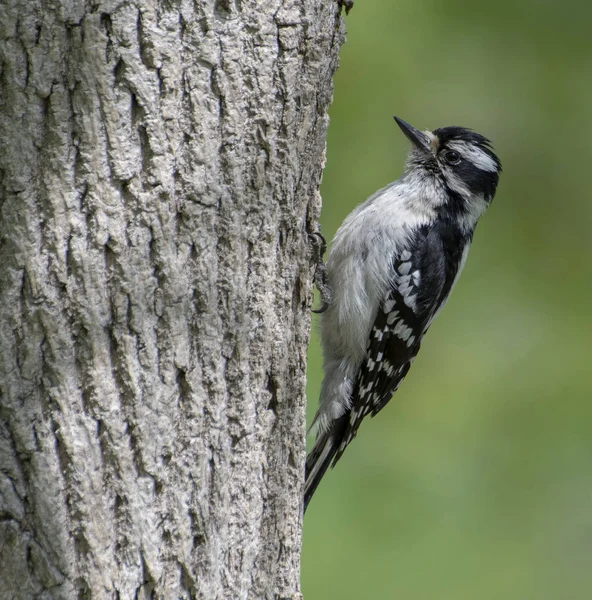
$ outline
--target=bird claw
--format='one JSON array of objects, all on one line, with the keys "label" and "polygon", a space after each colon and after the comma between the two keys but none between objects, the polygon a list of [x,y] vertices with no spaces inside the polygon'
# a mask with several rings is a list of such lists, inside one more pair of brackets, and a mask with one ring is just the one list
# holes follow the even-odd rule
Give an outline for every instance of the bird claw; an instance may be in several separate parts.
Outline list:
[{"label": "bird claw", "polygon": [[345,14],[348,15],[350,11],[353,7],[354,5],[354,1],[352,0],[337,0],[337,3],[340,8],[344,8],[345,10]]},{"label": "bird claw", "polygon": [[324,312],[329,308],[332,298],[331,290],[327,282],[326,267],[323,258],[327,248],[327,242],[323,235],[319,232],[313,232],[310,237],[314,252],[315,271],[314,278],[315,284],[321,295],[322,304],[319,309],[312,309],[312,313],[319,314]]},{"label": "bird claw", "polygon": [[322,306],[320,308],[316,309],[311,309],[311,312],[315,314],[321,314],[323,313],[329,308],[329,304],[327,302],[323,302]]}]

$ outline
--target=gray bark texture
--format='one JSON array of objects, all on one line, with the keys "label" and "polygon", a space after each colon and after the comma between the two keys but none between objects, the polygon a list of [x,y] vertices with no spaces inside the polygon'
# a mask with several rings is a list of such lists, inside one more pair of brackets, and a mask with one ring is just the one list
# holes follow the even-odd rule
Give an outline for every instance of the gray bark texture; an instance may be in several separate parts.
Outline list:
[{"label": "gray bark texture", "polygon": [[0,598],[239,599],[300,597],[301,499],[305,445],[305,381],[313,271],[308,233],[316,229],[332,80],[344,34],[343,20],[334,0],[0,0]]}]

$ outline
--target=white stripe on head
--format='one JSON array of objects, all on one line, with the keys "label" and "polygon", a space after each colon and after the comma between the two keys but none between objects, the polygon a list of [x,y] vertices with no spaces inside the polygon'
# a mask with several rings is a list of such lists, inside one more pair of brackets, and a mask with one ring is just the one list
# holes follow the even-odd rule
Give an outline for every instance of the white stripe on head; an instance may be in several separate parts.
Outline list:
[{"label": "white stripe on head", "polygon": [[484,171],[495,172],[498,170],[498,166],[495,160],[486,152],[477,146],[458,139],[447,144],[447,148],[457,150],[462,156],[476,167]]},{"label": "white stripe on head", "polygon": [[451,167],[445,166],[441,169],[445,175],[446,181],[449,187],[455,192],[465,199],[471,198],[473,194],[466,184],[454,171]]},{"label": "white stripe on head", "polygon": [[461,215],[458,223],[463,230],[469,231],[474,228],[478,220],[487,208],[488,204],[485,200],[482,194],[476,194],[471,191],[457,174],[449,167],[444,167],[445,175],[447,183],[451,190],[459,194],[464,201],[465,212]]}]

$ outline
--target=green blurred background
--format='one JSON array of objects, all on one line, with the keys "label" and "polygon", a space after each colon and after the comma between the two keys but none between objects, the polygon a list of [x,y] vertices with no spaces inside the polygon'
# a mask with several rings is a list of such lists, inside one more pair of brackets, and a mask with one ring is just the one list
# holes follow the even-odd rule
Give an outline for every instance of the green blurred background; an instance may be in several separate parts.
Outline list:
[{"label": "green blurred background", "polygon": [[[394,0],[358,0],[347,19],[348,41],[342,50],[328,140],[328,160],[323,183],[322,230],[329,240],[347,213],[367,196],[400,175],[409,144],[391,119],[395,113],[420,129],[457,124],[471,127],[492,139],[505,168],[495,201],[480,223],[465,271],[448,305],[429,332],[419,356],[395,398],[377,418],[366,422],[335,470],[328,473],[312,502],[305,518],[302,581],[305,600],[363,599],[592,599],[592,267],[592,33],[592,3],[566,1],[494,2]],[[309,362],[309,419],[315,412],[322,373],[318,337],[313,338]]]}]

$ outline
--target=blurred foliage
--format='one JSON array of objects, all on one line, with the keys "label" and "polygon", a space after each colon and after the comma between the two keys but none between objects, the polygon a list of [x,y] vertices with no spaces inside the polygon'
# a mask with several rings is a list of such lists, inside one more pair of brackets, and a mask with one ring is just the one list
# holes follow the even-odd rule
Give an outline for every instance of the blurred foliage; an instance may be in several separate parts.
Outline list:
[{"label": "blurred foliage", "polygon": [[[592,597],[592,199],[589,176],[592,166],[592,3],[568,1],[495,2],[391,0],[359,0],[347,19],[348,41],[342,51],[328,140],[328,160],[323,183],[323,232],[330,239],[347,213],[367,196],[401,174],[408,143],[391,119],[394,113],[421,129],[457,124],[471,127],[492,139],[505,168],[495,201],[478,228],[468,263],[448,305],[430,331],[405,383],[378,419],[366,421],[336,469],[327,473],[305,518],[302,581],[305,600],[394,599],[416,600],[581,599]],[[314,337],[309,360],[309,419],[315,412],[322,373],[320,349]]]}]

